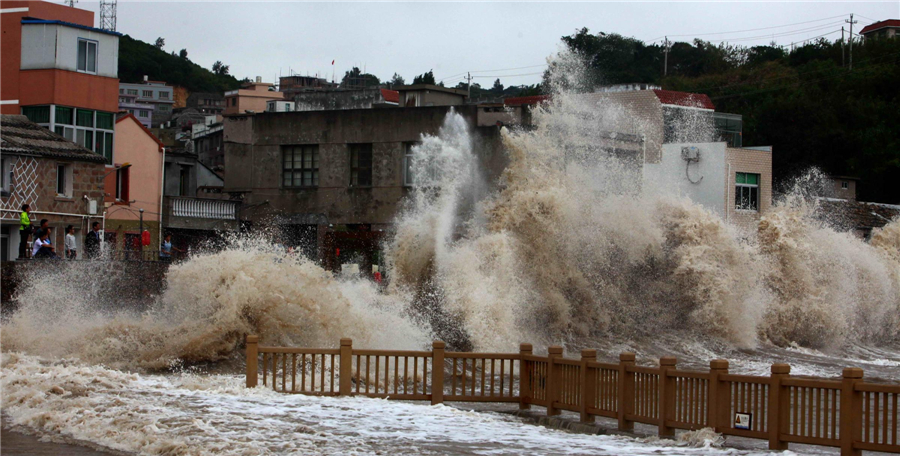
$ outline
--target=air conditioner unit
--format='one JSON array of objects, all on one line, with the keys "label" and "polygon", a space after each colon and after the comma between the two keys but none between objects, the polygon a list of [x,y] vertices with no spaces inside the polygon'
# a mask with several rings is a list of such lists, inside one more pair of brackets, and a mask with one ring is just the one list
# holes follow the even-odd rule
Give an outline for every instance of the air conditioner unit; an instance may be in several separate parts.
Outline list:
[{"label": "air conditioner unit", "polygon": [[89,200],[88,203],[88,213],[91,215],[96,215],[97,213],[97,201],[95,200]]}]

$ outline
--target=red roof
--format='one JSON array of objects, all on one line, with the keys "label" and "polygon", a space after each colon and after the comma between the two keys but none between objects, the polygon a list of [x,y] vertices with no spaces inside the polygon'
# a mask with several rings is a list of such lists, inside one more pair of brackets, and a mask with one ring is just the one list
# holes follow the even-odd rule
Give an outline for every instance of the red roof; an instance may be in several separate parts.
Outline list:
[{"label": "red roof", "polygon": [[116,120],[116,124],[124,120],[129,118],[139,125],[144,132],[148,135],[159,145],[159,150],[161,153],[165,145],[148,129],[133,115],[133,114],[129,113],[128,114],[120,117]]},{"label": "red roof", "polygon": [[900,27],[900,19],[894,19],[892,20],[886,20],[870,24],[863,28],[860,32],[860,34],[865,34],[882,28],[889,27]]},{"label": "red roof", "polygon": [[684,92],[664,90],[652,90],[656,95],[662,104],[701,108],[706,109],[715,109],[714,105],[709,97],[704,94],[697,94]]},{"label": "red roof", "polygon": [[398,103],[399,105],[399,92],[397,91],[385,89],[381,89],[382,96],[385,102]]},{"label": "red roof", "polygon": [[544,102],[550,99],[550,95],[536,95],[534,96],[512,97],[504,99],[504,104],[510,106],[532,105]]}]

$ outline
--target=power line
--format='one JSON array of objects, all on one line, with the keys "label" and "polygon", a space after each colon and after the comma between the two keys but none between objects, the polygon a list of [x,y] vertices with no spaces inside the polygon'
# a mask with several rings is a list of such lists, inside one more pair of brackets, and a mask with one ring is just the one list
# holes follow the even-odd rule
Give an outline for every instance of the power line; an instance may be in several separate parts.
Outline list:
[{"label": "power line", "polygon": [[856,15],[857,17],[861,17],[861,18],[869,20],[875,22],[880,22],[880,21],[875,19],[869,18],[865,16],[857,14]]},{"label": "power line", "polygon": [[527,66],[511,68],[502,69],[480,70],[476,70],[468,71],[446,77],[442,78],[436,78],[436,80],[445,80],[453,78],[470,73],[495,72],[493,71],[507,71],[523,69],[542,67],[549,65],[545,62],[544,64]]},{"label": "power line", "polygon": [[[761,28],[722,32],[697,34],[670,34],[667,36],[673,36],[677,37],[684,36],[704,36],[751,32],[755,31],[789,27],[791,26],[800,25],[817,22],[821,22],[827,20],[846,17],[846,14],[836,16],[808,21]],[[665,36],[661,36],[648,41],[653,42]]]},{"label": "power line", "polygon": [[740,37],[731,39],[709,40],[709,42],[730,42],[747,41],[760,39],[781,37],[817,31],[837,25],[842,24],[843,20],[807,28],[770,34],[747,37]]}]

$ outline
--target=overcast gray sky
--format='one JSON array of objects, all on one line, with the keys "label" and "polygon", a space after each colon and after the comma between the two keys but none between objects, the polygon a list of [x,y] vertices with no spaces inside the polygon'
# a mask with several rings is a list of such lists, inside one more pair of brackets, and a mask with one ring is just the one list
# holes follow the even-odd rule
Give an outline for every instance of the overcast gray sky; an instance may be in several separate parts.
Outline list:
[{"label": "overcast gray sky", "polygon": [[[232,73],[239,78],[261,76],[270,83],[280,74],[296,73],[325,75],[330,79],[333,67],[337,80],[354,65],[385,80],[397,72],[410,82],[413,76],[433,69],[436,78],[454,86],[466,71],[472,71],[476,82],[489,86],[498,76],[505,85],[538,83],[547,56],[557,51],[561,36],[571,34],[581,27],[638,38],[648,43],[662,40],[662,36],[685,42],[697,37],[716,42],[725,39],[734,44],[753,45],[775,41],[783,46],[831,32],[827,38],[839,38],[843,20],[856,13],[854,32],[877,20],[900,17],[900,2],[805,2],[783,3],[692,2],[526,3],[311,3],[289,2],[145,2],[118,0],[117,31],[150,43],[160,36],[165,38],[167,52],[187,48],[191,60],[208,68],[218,59],[229,65]],[[75,6],[94,11],[99,22],[98,3],[82,1]]]}]

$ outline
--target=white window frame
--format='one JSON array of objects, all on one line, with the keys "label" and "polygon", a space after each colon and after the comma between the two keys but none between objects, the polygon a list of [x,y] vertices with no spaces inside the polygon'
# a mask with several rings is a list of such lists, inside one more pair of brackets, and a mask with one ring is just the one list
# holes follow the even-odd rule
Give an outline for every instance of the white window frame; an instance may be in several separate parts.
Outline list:
[{"label": "white window frame", "polygon": [[169,98],[169,92],[167,91],[162,91],[158,92],[158,98],[162,100],[168,100]]},{"label": "white window frame", "polygon": [[[761,201],[760,183],[756,184],[737,183],[735,178],[735,185],[736,199],[739,192],[742,197],[744,188],[748,189],[748,199],[741,198],[741,205],[735,204],[735,209],[739,211],[759,212]],[[749,196],[755,189],[756,195],[756,208],[752,207]],[[757,173],[742,173],[745,174],[750,174],[758,176],[758,182],[762,181],[762,175]],[[746,200],[746,208],[744,203]]]},{"label": "white window frame", "polygon": [[142,95],[140,95],[144,98],[153,98],[153,91],[151,90],[142,90]]},{"label": "white window frame", "polygon": [[[73,192],[73,167],[71,163],[58,162],[56,165],[57,177],[57,182],[56,186],[57,190],[57,197],[62,198],[72,198]],[[63,193],[58,192],[61,185],[63,188]],[[60,171],[61,167],[63,171],[61,175]]]},{"label": "white window frame", "polygon": [[12,170],[11,172],[12,158],[5,156],[0,158],[0,191],[7,193],[11,193],[12,189],[11,180],[12,182]]},{"label": "white window frame", "polygon": [[[99,41],[82,38],[78,38],[76,49],[76,67],[78,72],[90,74],[97,74],[99,65]],[[94,66],[93,70],[88,68],[88,57],[92,45],[93,45],[94,55]],[[85,53],[83,62],[80,54],[81,44],[83,41],[85,44]],[[82,69],[82,62],[84,66]]]}]

